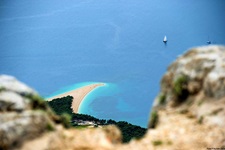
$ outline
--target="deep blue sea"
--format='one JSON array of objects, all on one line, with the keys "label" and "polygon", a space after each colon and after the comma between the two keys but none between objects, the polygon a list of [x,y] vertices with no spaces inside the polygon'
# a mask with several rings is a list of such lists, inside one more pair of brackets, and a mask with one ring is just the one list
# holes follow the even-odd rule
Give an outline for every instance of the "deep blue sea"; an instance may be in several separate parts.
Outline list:
[{"label": "deep blue sea", "polygon": [[[221,44],[225,45],[225,0],[190,0],[186,1],[176,0],[63,0],[0,0],[0,74],[10,74],[34,88],[42,95],[46,97],[58,91],[67,90],[77,84],[97,82],[106,83],[106,86],[98,88],[91,93],[82,105],[82,112],[87,113],[96,117],[108,119],[123,120],[146,127],[149,114],[153,101],[160,89],[160,80],[166,70],[167,66],[181,54],[191,47],[205,45],[207,40],[211,40],[213,44]],[[162,42],[164,35],[168,38],[167,46]]]}]

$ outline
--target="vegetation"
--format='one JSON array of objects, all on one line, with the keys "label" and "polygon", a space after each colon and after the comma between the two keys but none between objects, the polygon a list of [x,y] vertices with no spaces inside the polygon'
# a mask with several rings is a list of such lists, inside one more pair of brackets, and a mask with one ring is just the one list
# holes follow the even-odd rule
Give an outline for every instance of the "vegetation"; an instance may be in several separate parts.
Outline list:
[{"label": "vegetation", "polygon": [[166,100],[166,95],[164,94],[160,94],[158,100],[160,105],[161,105],[165,104]]},{"label": "vegetation", "polygon": [[74,126],[74,128],[79,129],[84,129],[88,127],[87,125],[80,125],[78,126]]},{"label": "vegetation", "polygon": [[151,114],[149,126],[149,128],[155,128],[158,122],[158,116],[159,118],[157,111],[152,111]]},{"label": "vegetation", "polygon": [[48,131],[54,131],[55,130],[54,126],[50,123],[47,123],[46,127]]},{"label": "vegetation", "polygon": [[117,125],[121,131],[123,135],[123,142],[128,142],[133,138],[139,139],[146,133],[146,129],[143,128],[139,126],[133,125],[127,122],[123,121],[119,121],[118,123],[117,121],[115,125]]},{"label": "vegetation", "polygon": [[22,93],[22,95],[31,101],[31,107],[34,109],[38,109],[47,110],[48,109],[48,105],[44,100],[43,98],[38,95],[34,94],[28,94]]},{"label": "vegetation", "polygon": [[106,122],[106,120],[101,120],[89,115],[83,114],[77,114],[73,113],[72,116],[72,120],[76,120],[89,121],[95,122],[101,124],[105,124]]},{"label": "vegetation", "polygon": [[155,140],[157,141],[152,141],[152,144],[155,146],[159,146],[163,144],[164,143],[160,140]]},{"label": "vegetation", "polygon": [[198,118],[198,123],[201,124],[203,123],[204,117],[202,116],[200,116],[199,120]]},{"label": "vegetation", "polygon": [[49,105],[57,115],[67,114],[72,115],[73,113],[71,108],[72,100],[73,102],[73,97],[71,96],[65,96],[67,97],[57,98],[53,100],[48,102]]},{"label": "vegetation", "polygon": [[6,89],[4,87],[0,87],[0,92],[4,91]]},{"label": "vegetation", "polygon": [[146,133],[146,129],[139,126],[133,125],[129,123],[124,121],[120,121],[118,122],[111,119],[107,120],[103,119],[99,119],[89,115],[81,114],[77,114],[72,112],[71,106],[73,98],[72,96],[68,96],[66,97],[58,98],[48,102],[49,106],[55,111],[55,113],[62,116],[60,122],[62,122],[66,128],[67,127],[73,126],[76,128],[85,128],[85,126],[83,125],[79,125],[75,122],[78,121],[89,121],[94,123],[94,127],[98,127],[98,125],[110,125],[112,124],[118,126],[119,129],[121,130],[123,138],[123,142],[128,142],[133,138],[140,138]]},{"label": "vegetation", "polygon": [[209,115],[216,115],[223,110],[223,108],[219,108],[215,110],[210,113]]},{"label": "vegetation", "polygon": [[189,94],[187,89],[188,77],[184,75],[182,75],[176,79],[173,85],[173,92],[176,97],[176,101],[179,102],[183,102],[188,97],[188,93]]},{"label": "vegetation", "polygon": [[63,124],[65,128],[70,128],[72,126],[71,121],[71,116],[69,114],[65,113],[64,112],[61,116],[60,120],[62,124]]}]

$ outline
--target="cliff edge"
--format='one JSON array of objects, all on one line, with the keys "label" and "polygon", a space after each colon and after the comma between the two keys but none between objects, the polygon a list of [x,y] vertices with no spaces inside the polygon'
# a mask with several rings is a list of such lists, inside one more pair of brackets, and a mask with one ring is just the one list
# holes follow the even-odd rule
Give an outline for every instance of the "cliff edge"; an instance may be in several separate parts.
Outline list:
[{"label": "cliff edge", "polygon": [[151,113],[151,118],[148,125],[149,129],[148,136],[153,141],[161,141],[160,147],[167,145],[167,149],[195,149],[218,148],[225,147],[225,47],[221,46],[206,46],[204,47],[198,47],[189,50],[172,63],[168,68],[161,81],[161,89],[154,102],[154,106]]}]

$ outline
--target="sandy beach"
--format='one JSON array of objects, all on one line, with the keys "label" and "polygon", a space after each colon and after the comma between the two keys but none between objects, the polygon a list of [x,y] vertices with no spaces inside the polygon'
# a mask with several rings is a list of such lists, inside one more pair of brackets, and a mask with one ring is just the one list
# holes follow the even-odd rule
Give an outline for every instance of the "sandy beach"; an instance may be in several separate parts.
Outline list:
[{"label": "sandy beach", "polygon": [[74,98],[72,104],[71,108],[72,108],[74,113],[78,113],[79,107],[82,101],[86,95],[96,88],[100,86],[104,86],[104,84],[102,83],[96,83],[98,84],[93,84],[81,87],[77,89],[61,94],[55,96],[47,99],[49,101],[54,100],[52,99],[64,97],[69,95],[73,97]]}]

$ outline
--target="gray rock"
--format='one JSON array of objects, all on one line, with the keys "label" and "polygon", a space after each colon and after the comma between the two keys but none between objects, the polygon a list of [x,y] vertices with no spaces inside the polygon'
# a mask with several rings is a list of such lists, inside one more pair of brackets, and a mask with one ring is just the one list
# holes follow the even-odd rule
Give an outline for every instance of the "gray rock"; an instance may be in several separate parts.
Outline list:
[{"label": "gray rock", "polygon": [[0,148],[5,149],[9,149],[13,147],[17,146],[23,142],[25,140],[37,137],[39,135],[44,131],[45,131],[50,122],[50,121],[46,115],[42,112],[26,111],[26,112],[18,114],[19,113],[0,114],[0,122],[1,120],[0,129]]},{"label": "gray rock", "polygon": [[50,110],[48,106],[40,96],[35,91],[19,81],[17,81],[14,77],[5,75],[0,75],[0,149],[6,150],[11,149],[17,145],[22,144],[24,140],[30,139],[35,137],[39,135],[43,132],[49,129],[54,129],[54,124],[49,118],[49,110]]},{"label": "gray rock", "polygon": [[[166,101],[175,101],[175,103],[185,101],[189,96],[197,94],[202,90],[206,96],[218,99],[225,96],[225,47],[212,45],[212,46],[199,47],[191,49],[181,56],[169,66],[167,71],[163,77],[161,83],[161,89],[160,93],[166,95]],[[160,105],[156,99],[155,105]],[[184,92],[184,95],[179,94]]]},{"label": "gray rock", "polygon": [[214,125],[218,126],[223,127],[225,126],[224,120],[225,120],[224,114],[225,114],[224,104],[225,100],[225,47],[221,46],[211,45],[213,46],[208,46],[193,48],[189,50],[174,61],[168,68],[161,81],[161,89],[158,96],[154,102],[154,106],[151,110],[157,112],[161,110],[167,110],[177,112],[182,114],[186,114],[188,117],[197,118],[198,122],[203,124]]},{"label": "gray rock", "polygon": [[4,92],[0,92],[0,111],[10,111],[8,110],[13,111],[13,110],[16,111],[21,111],[25,109],[26,108],[26,104],[24,98],[20,95],[16,93],[9,91],[2,91]]},{"label": "gray rock", "polygon": [[22,94],[36,94],[38,93],[31,88],[27,86],[23,83],[17,80],[13,77],[8,75],[0,75],[0,89],[7,90],[7,91],[11,91]]}]

